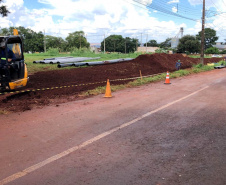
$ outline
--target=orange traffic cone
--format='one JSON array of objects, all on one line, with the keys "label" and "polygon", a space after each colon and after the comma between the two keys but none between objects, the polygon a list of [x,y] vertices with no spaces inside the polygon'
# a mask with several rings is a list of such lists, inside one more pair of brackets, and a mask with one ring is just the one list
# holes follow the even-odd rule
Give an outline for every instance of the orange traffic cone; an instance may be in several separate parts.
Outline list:
[{"label": "orange traffic cone", "polygon": [[168,70],[167,72],[166,79],[164,84],[171,84],[170,81],[169,74]]},{"label": "orange traffic cone", "polygon": [[111,92],[110,83],[108,78],[107,82],[105,96],[103,96],[107,98],[112,97]]}]

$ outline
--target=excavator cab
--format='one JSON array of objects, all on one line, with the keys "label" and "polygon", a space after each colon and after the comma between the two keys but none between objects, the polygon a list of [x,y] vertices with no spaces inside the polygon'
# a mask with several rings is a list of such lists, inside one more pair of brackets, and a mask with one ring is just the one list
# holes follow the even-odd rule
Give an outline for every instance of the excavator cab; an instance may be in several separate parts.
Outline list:
[{"label": "excavator cab", "polygon": [[[28,81],[28,76],[27,67],[25,63],[24,64],[23,45],[22,40],[20,36],[17,35],[13,36],[0,36],[0,43],[4,42],[5,43],[4,47],[0,49],[0,56],[2,55],[1,51],[6,53],[4,58],[1,58],[0,63],[0,92],[2,92],[8,90],[13,90],[22,87],[26,86]],[[15,56],[13,61],[9,62],[8,61],[10,60],[8,54],[9,49],[10,50],[11,50]]]}]

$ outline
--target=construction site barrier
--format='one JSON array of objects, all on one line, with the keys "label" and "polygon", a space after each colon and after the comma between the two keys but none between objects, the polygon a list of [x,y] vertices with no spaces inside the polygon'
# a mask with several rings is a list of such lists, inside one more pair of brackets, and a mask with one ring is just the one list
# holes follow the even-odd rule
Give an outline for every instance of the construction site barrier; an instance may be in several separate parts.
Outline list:
[{"label": "construction site barrier", "polygon": [[[39,91],[52,90],[57,89],[68,88],[82,86],[93,85],[98,84],[102,84],[107,82],[108,81],[103,81],[101,82],[88,83],[84,84],[70,85],[66,86],[52,87],[48,88],[32,89],[16,91],[6,92],[0,93],[0,95],[13,94],[19,93],[34,92]],[[142,77],[132,77],[130,78],[119,79],[109,80],[112,82],[118,81],[122,81],[133,80],[139,79]],[[160,73],[151,75],[143,76],[143,78],[146,78],[155,76],[163,74],[166,74],[164,73]]]}]

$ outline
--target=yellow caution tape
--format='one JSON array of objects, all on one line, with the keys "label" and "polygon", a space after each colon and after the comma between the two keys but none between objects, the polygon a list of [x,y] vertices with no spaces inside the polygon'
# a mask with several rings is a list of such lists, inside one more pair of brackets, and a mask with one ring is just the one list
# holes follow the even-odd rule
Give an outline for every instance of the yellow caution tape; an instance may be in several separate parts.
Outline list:
[{"label": "yellow caution tape", "polygon": [[[85,84],[81,84],[66,86],[55,87],[45,88],[38,89],[24,90],[18,91],[6,92],[0,93],[0,95],[13,94],[19,93],[32,92],[39,91],[50,90],[66,88],[81,86],[93,85],[98,84],[105,83],[108,81],[104,81],[100,82],[90,83]],[[130,78],[120,79],[109,80],[113,82],[118,81],[122,81],[133,80],[141,78],[139,77],[134,77]],[[165,74],[163,73],[159,73],[157,74],[145,76],[142,77],[145,78],[155,76],[162,74]]]}]

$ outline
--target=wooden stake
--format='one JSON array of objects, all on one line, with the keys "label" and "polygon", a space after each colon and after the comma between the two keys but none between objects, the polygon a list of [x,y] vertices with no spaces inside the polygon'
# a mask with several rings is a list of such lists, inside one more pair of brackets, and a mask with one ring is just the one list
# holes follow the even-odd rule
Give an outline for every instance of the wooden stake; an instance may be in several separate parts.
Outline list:
[{"label": "wooden stake", "polygon": [[140,71],[139,69],[140,73],[141,81],[143,79],[142,76],[141,69]]}]

